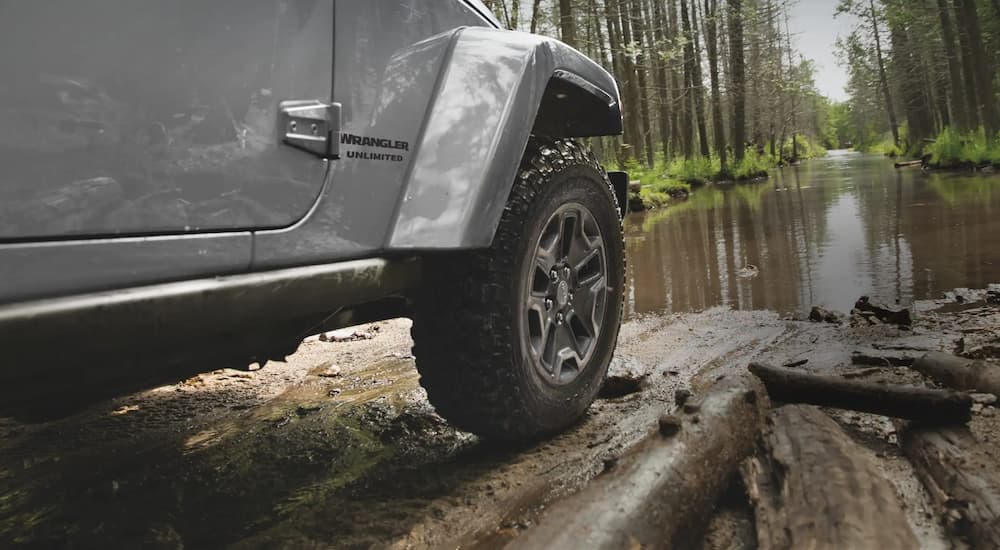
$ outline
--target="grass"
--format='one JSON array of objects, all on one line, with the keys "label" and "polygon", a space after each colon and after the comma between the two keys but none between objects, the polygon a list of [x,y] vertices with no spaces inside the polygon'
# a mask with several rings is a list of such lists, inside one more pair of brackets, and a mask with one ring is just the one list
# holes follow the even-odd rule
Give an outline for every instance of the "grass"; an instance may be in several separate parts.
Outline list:
[{"label": "grass", "polygon": [[751,147],[747,149],[742,160],[734,162],[731,167],[733,177],[737,180],[746,180],[768,176],[768,171],[776,165],[775,159],[769,155],[765,154],[759,154],[756,149]]},{"label": "grass", "polygon": [[793,144],[792,140],[794,139],[797,146],[798,159],[802,160],[821,157],[827,155],[827,151],[820,143],[811,141],[806,135],[797,134],[792,138],[787,138],[782,146],[781,154],[784,159],[791,159],[793,155]]},{"label": "grass", "polygon": [[882,154],[887,157],[896,158],[901,156],[904,154],[903,150],[892,141],[890,140],[886,140],[870,146],[867,150],[867,152]]},{"label": "grass", "polygon": [[950,167],[971,163],[977,166],[988,164],[1000,165],[1000,133],[992,139],[989,139],[985,130],[981,127],[977,130],[963,133],[951,128],[945,128],[937,137],[935,141],[926,147],[925,152],[931,155],[930,163],[935,166]]},{"label": "grass", "polygon": [[[778,164],[778,159],[766,153],[759,153],[755,147],[748,147],[741,161],[732,160],[726,172],[722,170],[720,158],[715,154],[708,157],[683,158],[677,157],[667,161],[661,153],[656,154],[653,167],[648,167],[633,158],[627,160],[624,167],[633,182],[637,181],[642,183],[639,197],[646,208],[660,208],[690,194],[691,185],[700,185],[712,182],[734,181],[744,181],[767,177],[770,170]],[[826,155],[826,149],[802,135],[796,135],[799,159],[806,159]],[[790,158],[792,153],[792,138],[788,138],[782,147],[782,155],[786,158]]]}]

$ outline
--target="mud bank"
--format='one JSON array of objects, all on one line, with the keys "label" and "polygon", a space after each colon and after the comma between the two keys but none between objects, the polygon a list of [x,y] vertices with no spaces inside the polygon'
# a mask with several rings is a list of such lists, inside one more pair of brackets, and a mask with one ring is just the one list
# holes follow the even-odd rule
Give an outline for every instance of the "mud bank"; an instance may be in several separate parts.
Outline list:
[{"label": "mud bank", "polygon": [[[597,402],[577,426],[548,441],[518,446],[498,445],[452,429],[428,405],[409,351],[409,321],[393,320],[307,341],[287,364],[273,364],[251,372],[224,370],[102,404],[71,418],[39,425],[0,421],[0,547],[46,547],[143,546],[165,548],[244,547],[496,547],[513,543],[555,500],[575,492],[606,469],[652,429],[663,411],[673,407],[677,390],[700,391],[721,374],[741,370],[754,359],[781,365],[808,359],[801,369],[818,372],[854,373],[867,379],[925,381],[905,369],[852,365],[852,352],[862,349],[894,354],[926,349],[993,354],[1000,318],[997,308],[968,295],[960,305],[952,295],[945,304],[921,304],[912,331],[886,325],[853,327],[780,318],[770,312],[738,312],[716,307],[701,313],[637,317],[624,325],[611,374],[626,383]],[[893,426],[880,418],[858,413],[832,413],[849,434],[868,448],[909,506],[908,515],[926,548],[943,547],[944,536],[927,498],[895,446]],[[752,547],[753,517],[737,483],[724,496],[706,534],[705,548]],[[992,407],[978,409],[971,424],[975,435],[996,448],[999,439]]]}]

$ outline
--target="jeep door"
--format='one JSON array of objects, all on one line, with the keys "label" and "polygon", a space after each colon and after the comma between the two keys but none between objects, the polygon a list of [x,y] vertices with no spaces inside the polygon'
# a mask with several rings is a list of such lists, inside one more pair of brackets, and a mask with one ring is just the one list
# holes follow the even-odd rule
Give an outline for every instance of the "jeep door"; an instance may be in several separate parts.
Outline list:
[{"label": "jeep door", "polygon": [[[223,272],[249,268],[250,236],[246,230],[289,226],[306,215],[320,193],[329,161],[280,143],[277,106],[282,100],[331,100],[333,0],[48,0],[44,2],[0,1],[0,279],[0,302],[16,294],[12,282],[22,281],[37,293],[77,291],[72,282],[44,283],[37,272],[59,267],[87,271],[78,279],[83,287],[103,287],[187,276],[186,261],[197,263],[197,272],[212,273],[211,254],[219,258]],[[72,248],[85,242],[100,259],[97,265],[67,265],[73,254],[60,253],[59,242]],[[168,237],[210,233],[231,239],[220,253],[205,235],[179,253]],[[16,262],[4,243],[18,243]],[[135,241],[144,236],[156,236],[159,240]],[[45,240],[44,250],[30,246]]]},{"label": "jeep door", "polygon": [[306,220],[292,228],[259,232],[255,235],[254,266],[260,268],[319,262],[376,254],[383,248],[402,195],[403,184],[417,155],[434,155],[433,151],[413,151],[425,123],[436,86],[445,67],[452,38],[460,27],[496,25],[489,12],[479,1],[453,0],[340,0],[336,2],[335,29],[334,100],[342,106],[340,159],[331,161],[330,182],[316,208]]}]

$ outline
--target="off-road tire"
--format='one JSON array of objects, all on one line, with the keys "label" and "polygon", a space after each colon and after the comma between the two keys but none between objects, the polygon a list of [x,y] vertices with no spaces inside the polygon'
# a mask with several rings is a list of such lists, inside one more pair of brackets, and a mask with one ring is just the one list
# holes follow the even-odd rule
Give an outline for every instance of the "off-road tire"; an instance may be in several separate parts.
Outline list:
[{"label": "off-road tire", "polygon": [[[502,439],[529,439],[562,430],[580,418],[600,390],[616,344],[622,312],[625,261],[622,223],[614,190],[595,156],[574,141],[532,139],[527,148],[492,245],[487,249],[427,258],[425,266],[425,286],[415,303],[413,333],[415,355],[421,383],[438,412],[458,428],[488,437]],[[565,204],[585,205],[599,226],[606,257],[606,298],[602,316],[603,324],[589,360],[570,383],[554,384],[532,362],[519,331],[524,319],[519,301],[523,300],[525,262],[535,262],[536,246],[549,219]]]}]

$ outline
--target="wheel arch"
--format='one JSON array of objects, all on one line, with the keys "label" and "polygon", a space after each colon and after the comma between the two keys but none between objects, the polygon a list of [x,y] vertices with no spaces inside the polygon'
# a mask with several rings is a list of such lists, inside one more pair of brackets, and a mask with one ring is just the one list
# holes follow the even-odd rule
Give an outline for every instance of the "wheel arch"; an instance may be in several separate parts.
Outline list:
[{"label": "wheel arch", "polygon": [[448,250],[482,248],[491,244],[530,137],[534,134],[561,138],[615,135],[622,133],[622,115],[619,90],[613,77],[599,65],[575,49],[555,40],[531,34],[474,27],[460,30],[455,35],[414,152],[415,159],[406,179],[397,212],[386,238],[386,250]]}]

